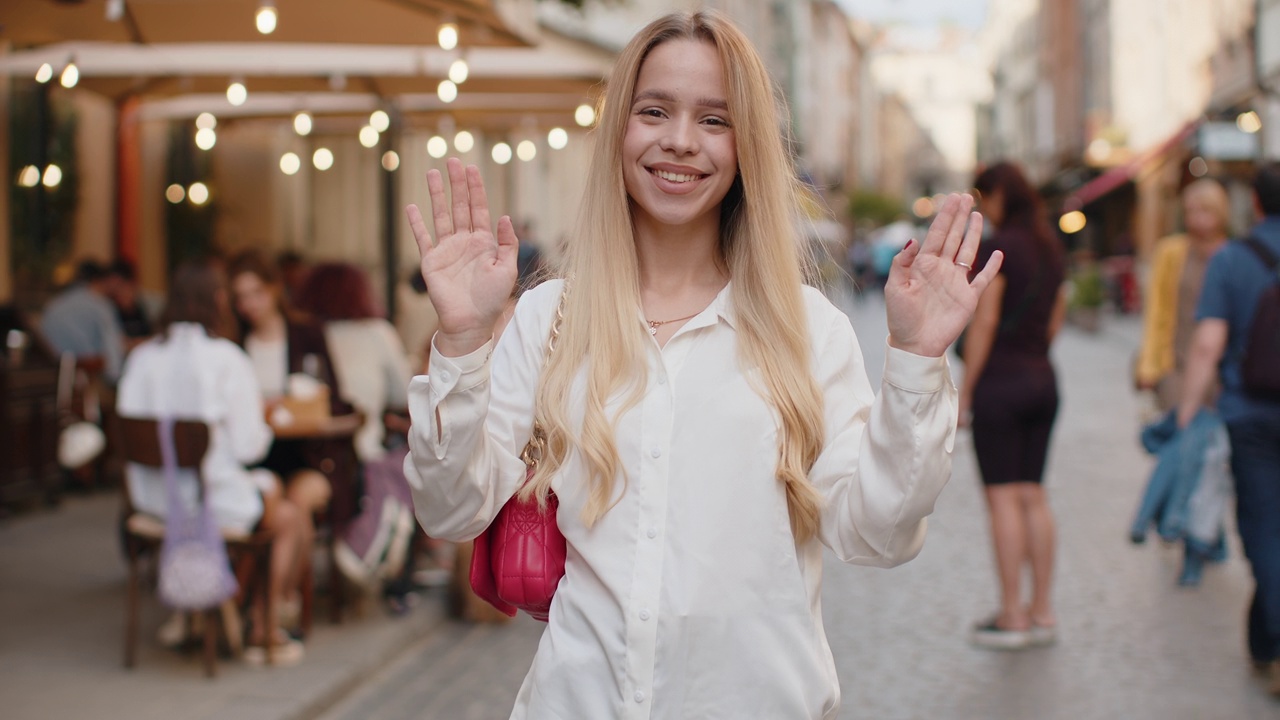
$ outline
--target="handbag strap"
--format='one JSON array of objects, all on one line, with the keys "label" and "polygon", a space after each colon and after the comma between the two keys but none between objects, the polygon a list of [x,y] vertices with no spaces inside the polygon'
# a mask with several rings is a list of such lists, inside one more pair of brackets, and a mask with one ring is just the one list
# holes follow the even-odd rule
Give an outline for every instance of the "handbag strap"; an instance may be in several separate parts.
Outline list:
[{"label": "handbag strap", "polygon": [[1280,278],[1280,261],[1260,239],[1255,236],[1251,236],[1244,239],[1244,244],[1251,249],[1257,258],[1278,278]]},{"label": "handbag strap", "polygon": [[159,446],[162,462],[162,471],[166,490],[167,508],[166,518],[170,521],[182,522],[190,516],[182,499],[179,487],[177,472],[177,456],[174,437],[174,419],[170,417],[160,417],[156,423]]},{"label": "handbag strap", "polygon": [[[535,469],[542,456],[546,446],[546,433],[538,419],[535,405],[534,420],[531,437],[519,455],[528,469]],[[570,287],[569,280],[566,279],[556,308],[548,338],[544,360],[544,365],[551,357],[555,350],[563,321],[566,300]]]}]

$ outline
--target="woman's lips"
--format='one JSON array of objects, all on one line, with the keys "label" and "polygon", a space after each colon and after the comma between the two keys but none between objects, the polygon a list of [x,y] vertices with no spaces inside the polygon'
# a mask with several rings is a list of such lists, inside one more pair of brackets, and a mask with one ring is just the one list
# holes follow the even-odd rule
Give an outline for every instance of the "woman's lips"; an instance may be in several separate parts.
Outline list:
[{"label": "woman's lips", "polygon": [[676,172],[664,169],[646,168],[660,190],[669,194],[685,194],[693,191],[709,175],[686,172]]}]

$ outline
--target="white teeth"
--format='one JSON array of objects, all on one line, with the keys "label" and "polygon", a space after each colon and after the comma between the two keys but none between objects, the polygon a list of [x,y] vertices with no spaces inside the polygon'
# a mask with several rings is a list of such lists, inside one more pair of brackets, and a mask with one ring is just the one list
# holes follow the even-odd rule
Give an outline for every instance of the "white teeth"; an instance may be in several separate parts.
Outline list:
[{"label": "white teeth", "polygon": [[689,175],[677,174],[655,169],[654,172],[658,177],[671,182],[682,183],[691,181],[697,178],[697,175]]}]

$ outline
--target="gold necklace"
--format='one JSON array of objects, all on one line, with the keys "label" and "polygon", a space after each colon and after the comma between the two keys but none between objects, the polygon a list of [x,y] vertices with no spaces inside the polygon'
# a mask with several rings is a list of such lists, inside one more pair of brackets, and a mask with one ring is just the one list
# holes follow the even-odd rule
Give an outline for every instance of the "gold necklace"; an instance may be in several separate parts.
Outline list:
[{"label": "gold necklace", "polygon": [[672,323],[685,321],[693,318],[702,313],[700,311],[691,315],[684,317],[670,320],[658,321],[646,319],[646,323],[648,324],[650,334],[656,336],[657,331],[660,326]]}]

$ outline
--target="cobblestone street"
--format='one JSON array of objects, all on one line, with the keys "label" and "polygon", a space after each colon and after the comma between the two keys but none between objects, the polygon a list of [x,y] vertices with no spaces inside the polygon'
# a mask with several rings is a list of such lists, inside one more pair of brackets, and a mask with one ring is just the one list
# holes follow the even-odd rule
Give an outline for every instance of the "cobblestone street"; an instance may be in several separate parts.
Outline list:
[{"label": "cobblestone street", "polygon": [[[967,628],[993,611],[997,598],[984,509],[969,437],[958,439],[953,479],[939,501],[925,548],[918,560],[891,571],[851,567],[828,560],[823,601],[827,628],[843,687],[843,717],[906,720],[914,718],[1076,720],[1115,718],[1175,720],[1245,720],[1280,717],[1280,705],[1266,697],[1259,679],[1251,676],[1243,646],[1243,614],[1252,584],[1233,535],[1230,561],[1207,570],[1202,587],[1190,591],[1175,586],[1182,550],[1153,542],[1135,548],[1127,541],[1127,527],[1151,464],[1135,442],[1142,408],[1129,386],[1128,367],[1136,345],[1137,320],[1111,317],[1097,336],[1069,328],[1054,348],[1064,401],[1052,448],[1047,482],[1059,523],[1060,547],[1056,589],[1061,640],[1053,647],[1010,654],[979,650],[967,644]],[[453,720],[505,718],[541,633],[541,625],[524,617],[505,627],[447,624],[399,656],[360,690],[325,714],[326,720],[435,718]],[[877,379],[883,356],[883,306],[877,294],[847,305]]]}]

